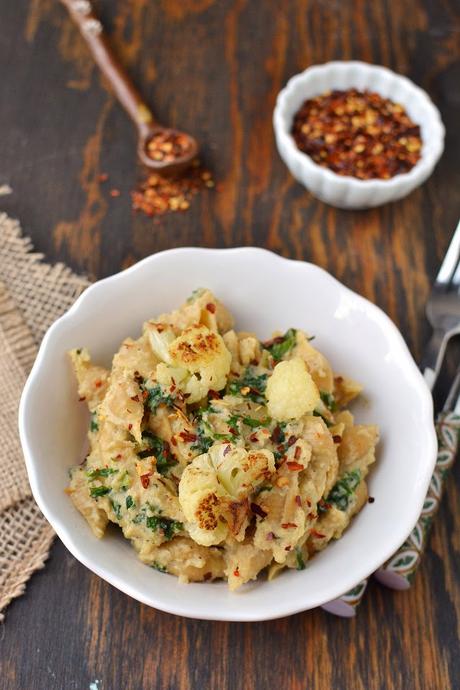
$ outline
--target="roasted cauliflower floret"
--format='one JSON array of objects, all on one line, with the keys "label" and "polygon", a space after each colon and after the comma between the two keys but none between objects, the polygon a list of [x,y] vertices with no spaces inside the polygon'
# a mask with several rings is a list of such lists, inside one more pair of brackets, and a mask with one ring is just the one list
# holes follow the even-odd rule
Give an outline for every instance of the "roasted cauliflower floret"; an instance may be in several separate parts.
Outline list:
[{"label": "roasted cauliflower floret", "polygon": [[302,358],[295,358],[290,360],[281,362],[276,365],[272,375],[267,382],[266,393],[268,411],[273,418],[282,421],[287,421],[291,419],[299,419],[305,414],[312,411],[320,400],[320,394]]},{"label": "roasted cauliflower floret", "polygon": [[179,500],[187,522],[187,528],[192,538],[198,543],[207,546],[220,543],[231,533],[237,541],[243,539],[248,520],[248,498],[253,491],[275,471],[274,454],[266,449],[248,452],[241,448],[228,443],[214,445],[208,452],[197,457],[184,470],[179,485]]},{"label": "roasted cauliflower floret", "polygon": [[187,328],[180,336],[175,337],[171,328],[153,324],[149,324],[148,331],[152,348],[156,354],[162,361],[156,368],[156,379],[165,386],[175,385],[187,398],[187,403],[197,402],[207,395],[210,390],[220,390],[225,387],[228,374],[230,370],[231,356],[219,334],[209,330],[206,326],[200,325]]}]

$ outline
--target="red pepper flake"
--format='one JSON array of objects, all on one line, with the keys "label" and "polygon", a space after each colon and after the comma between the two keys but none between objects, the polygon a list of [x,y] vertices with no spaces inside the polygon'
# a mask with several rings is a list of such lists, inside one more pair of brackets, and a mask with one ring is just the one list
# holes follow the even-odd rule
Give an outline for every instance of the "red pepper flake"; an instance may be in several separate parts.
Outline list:
[{"label": "red pepper flake", "polygon": [[296,443],[297,439],[297,437],[293,435],[291,435],[288,440],[287,443],[288,447],[290,447]]},{"label": "red pepper flake", "polygon": [[177,441],[175,437],[173,436],[172,435],[171,440],[172,445],[177,446]]},{"label": "red pepper flake", "polygon": [[288,522],[286,523],[282,523],[281,526],[283,529],[296,528],[297,528],[297,524],[295,523]]},{"label": "red pepper flake", "polygon": [[238,567],[233,571],[233,575],[236,577],[239,577],[240,575]]},{"label": "red pepper flake", "polygon": [[227,445],[224,450],[223,453],[224,457],[225,456],[230,452],[231,448],[231,446],[229,445]]},{"label": "red pepper flake", "polygon": [[210,572],[208,572],[204,574],[203,579],[205,581],[207,581],[211,579],[212,577],[212,573]]},{"label": "red pepper flake", "polygon": [[335,435],[334,434],[333,439],[334,444],[340,444],[342,440],[342,437],[339,435]]},{"label": "red pepper flake", "polygon": [[210,390],[208,394],[208,398],[212,400],[219,399],[221,398],[220,393],[214,390]]},{"label": "red pepper flake", "polygon": [[250,504],[251,511],[255,514],[262,518],[264,518],[267,516],[267,512],[261,508],[262,507],[254,502]]},{"label": "red pepper flake", "polygon": [[132,423],[129,423],[128,426],[128,430],[131,431],[133,427]]},{"label": "red pepper flake", "polygon": [[312,529],[310,533],[313,537],[320,538],[325,538],[326,535],[323,534],[319,532],[314,529]]},{"label": "red pepper flake", "polygon": [[285,547],[285,551],[290,551],[292,548],[293,547],[289,545]]},{"label": "red pepper flake", "polygon": [[289,470],[294,471],[300,471],[304,469],[303,465],[294,461],[289,461],[286,463]]},{"label": "red pepper flake", "polygon": [[142,392],[142,396],[145,402],[146,398],[147,399],[149,394],[147,390],[145,390]]},{"label": "red pepper flake", "polygon": [[107,173],[101,173],[98,177],[99,181],[101,182],[105,182],[107,181],[109,176],[108,175]]},{"label": "red pepper flake", "polygon": [[311,507],[312,504],[310,500],[308,499],[306,499],[306,504],[307,502],[308,507]]},{"label": "red pepper flake", "polygon": [[122,453],[121,455],[120,453],[116,455],[114,459],[117,460],[118,460],[122,458]]},{"label": "red pepper flake", "polygon": [[95,383],[95,387],[98,388],[100,388],[102,386],[102,382],[101,380],[97,380]]},{"label": "red pepper flake", "polygon": [[302,451],[300,446],[297,446],[294,453],[294,457],[296,460],[300,458],[301,454]]},{"label": "red pepper flake", "polygon": [[368,498],[368,503],[374,503],[375,499],[374,497],[370,496]]},{"label": "red pepper flake", "polygon": [[298,506],[301,507],[302,505],[301,497],[300,495],[296,495],[295,497],[295,501]]},{"label": "red pepper flake", "polygon": [[176,391],[176,387],[173,383],[173,385],[171,385],[169,390],[170,390],[171,393],[174,393],[175,389]]},{"label": "red pepper flake", "polygon": [[197,439],[197,435],[184,430],[178,434],[184,442],[195,442]]},{"label": "red pepper flake", "polygon": [[[283,433],[281,428],[278,424],[274,429],[271,435],[271,440],[274,444],[278,444],[281,442],[282,438],[282,433]],[[282,448],[281,446],[281,450],[283,450]]]},{"label": "red pepper flake", "polygon": [[79,401],[81,402],[86,400],[86,396],[81,396],[80,398],[79,396]]},{"label": "red pepper flake", "polygon": [[136,396],[132,396],[130,399],[133,401],[139,402],[139,398],[138,395],[134,395]]},{"label": "red pepper flake", "polygon": [[276,538],[274,533],[272,532],[268,532],[266,538],[267,540],[271,541],[275,539]]},{"label": "red pepper flake", "polygon": [[208,303],[206,306],[206,308],[209,312],[213,314],[216,312],[216,308],[215,304],[211,303]]},{"label": "red pepper flake", "polygon": [[149,487],[150,481],[150,477],[152,473],[147,473],[145,474],[140,476],[140,480],[142,485],[144,489],[147,489]]},{"label": "red pepper flake", "polygon": [[121,194],[120,190],[113,188],[115,189],[111,189],[109,193],[111,197],[115,198],[120,196]]},{"label": "red pepper flake", "polygon": [[298,148],[320,166],[328,168],[339,175],[364,179],[388,179],[398,174],[409,172],[420,159],[422,146],[420,127],[411,120],[402,106],[373,92],[350,89],[345,91],[333,90],[305,101],[294,116],[292,134]]},{"label": "red pepper flake", "polygon": [[249,440],[254,443],[258,442],[259,439],[258,438],[257,433],[253,432],[249,437]]}]

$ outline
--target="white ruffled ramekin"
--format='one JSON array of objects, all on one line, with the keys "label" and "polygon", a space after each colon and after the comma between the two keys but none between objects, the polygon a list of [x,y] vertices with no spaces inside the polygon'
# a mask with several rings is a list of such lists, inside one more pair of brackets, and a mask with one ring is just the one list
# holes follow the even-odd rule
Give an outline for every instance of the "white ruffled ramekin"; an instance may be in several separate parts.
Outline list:
[{"label": "white ruffled ramekin", "polygon": [[[285,87],[278,95],[273,118],[276,142],[280,155],[295,178],[300,182],[315,196],[327,203],[337,207],[358,209],[378,206],[406,196],[430,176],[443,151],[445,130],[439,112],[427,94],[407,78],[399,75],[386,68],[357,61],[343,62],[337,61],[311,67],[290,79]],[[408,173],[398,175],[387,180],[362,180],[352,177],[338,175],[330,170],[319,166],[306,154],[298,149],[291,134],[291,129],[294,115],[305,100],[333,89],[345,90],[352,88],[372,91],[403,105],[411,119],[420,126],[423,145],[421,159]]]}]

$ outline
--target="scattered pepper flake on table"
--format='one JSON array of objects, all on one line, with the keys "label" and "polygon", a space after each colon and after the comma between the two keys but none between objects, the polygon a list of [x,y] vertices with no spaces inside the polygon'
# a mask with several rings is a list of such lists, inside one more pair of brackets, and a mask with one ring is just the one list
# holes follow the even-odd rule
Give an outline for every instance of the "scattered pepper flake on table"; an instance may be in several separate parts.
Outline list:
[{"label": "scattered pepper flake on table", "polygon": [[210,172],[202,168],[198,160],[192,166],[180,176],[163,176],[157,173],[150,173],[137,189],[131,193],[133,211],[141,211],[151,217],[161,215],[170,212],[184,212],[188,209],[193,198],[200,191],[206,188],[211,188],[215,185]]},{"label": "scattered pepper flake on table", "polygon": [[350,89],[345,91],[333,90],[305,101],[295,115],[291,132],[298,148],[320,166],[325,167],[342,176],[351,176],[361,179],[388,179],[398,174],[409,172],[420,159],[422,146],[420,127],[410,119],[403,106],[372,92]]}]

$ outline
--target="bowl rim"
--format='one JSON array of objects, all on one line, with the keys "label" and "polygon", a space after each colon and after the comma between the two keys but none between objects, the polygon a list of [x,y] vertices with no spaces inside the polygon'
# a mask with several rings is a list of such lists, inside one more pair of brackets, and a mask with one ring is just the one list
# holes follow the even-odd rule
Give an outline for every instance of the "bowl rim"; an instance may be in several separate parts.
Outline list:
[{"label": "bowl rim", "polygon": [[[91,571],[121,591],[142,603],[165,612],[194,619],[223,621],[250,622],[276,619],[311,609],[326,603],[323,595],[307,604],[294,602],[282,604],[272,602],[265,613],[252,612],[250,606],[243,614],[239,609],[235,613],[229,608],[211,615],[200,611],[199,597],[197,605],[184,604],[180,597],[171,605],[164,603],[153,587],[150,597],[143,596],[136,587],[115,573],[108,571],[80,550],[73,536],[72,530],[41,494],[38,467],[34,452],[29,441],[26,423],[29,395],[38,378],[50,344],[69,320],[91,299],[93,294],[103,291],[113,282],[126,279],[145,265],[186,253],[196,255],[203,253],[216,255],[250,253],[255,257],[263,256],[272,260],[304,265],[325,276],[339,289],[370,310],[386,329],[386,333],[399,347],[418,384],[418,391],[422,398],[425,417],[431,422],[425,426],[428,439],[427,457],[432,456],[431,465],[427,462],[422,476],[418,478],[419,492],[419,502],[414,501],[406,527],[393,540],[389,540],[387,548],[356,574],[343,578],[339,589],[332,586],[327,601],[337,598],[368,577],[397,550],[411,532],[420,515],[436,461],[437,441],[433,418],[433,399],[421,373],[414,361],[402,334],[387,314],[379,307],[343,284],[323,268],[312,263],[295,259],[289,259],[266,249],[250,246],[246,247],[220,248],[182,247],[165,250],[148,256],[126,269],[97,281],[84,290],[71,307],[50,326],[43,339],[33,366],[21,395],[18,418],[20,438],[32,493],[41,511],[71,554]],[[201,586],[195,583],[187,586]]]},{"label": "bowl rim", "polygon": [[[444,151],[445,128],[439,111],[427,92],[406,76],[398,73],[382,65],[378,65],[358,60],[342,61],[336,60],[310,66],[304,70],[292,76],[278,94],[273,114],[273,126],[280,145],[284,147],[285,151],[299,166],[322,175],[327,181],[349,186],[357,189],[371,191],[375,190],[396,191],[400,183],[414,184],[418,182],[419,178],[426,179],[438,161]],[[302,88],[314,75],[334,70],[344,71],[350,66],[354,66],[364,71],[385,74],[399,81],[406,89],[416,93],[423,103],[427,116],[437,133],[436,139],[430,142],[430,149],[428,154],[422,155],[420,159],[409,172],[396,175],[386,180],[378,179],[361,180],[352,176],[342,176],[329,169],[320,166],[312,160],[310,156],[298,149],[290,132],[290,126],[292,122],[287,123],[287,117],[284,111],[287,97]],[[379,89],[375,88],[375,92],[379,93]]]}]

